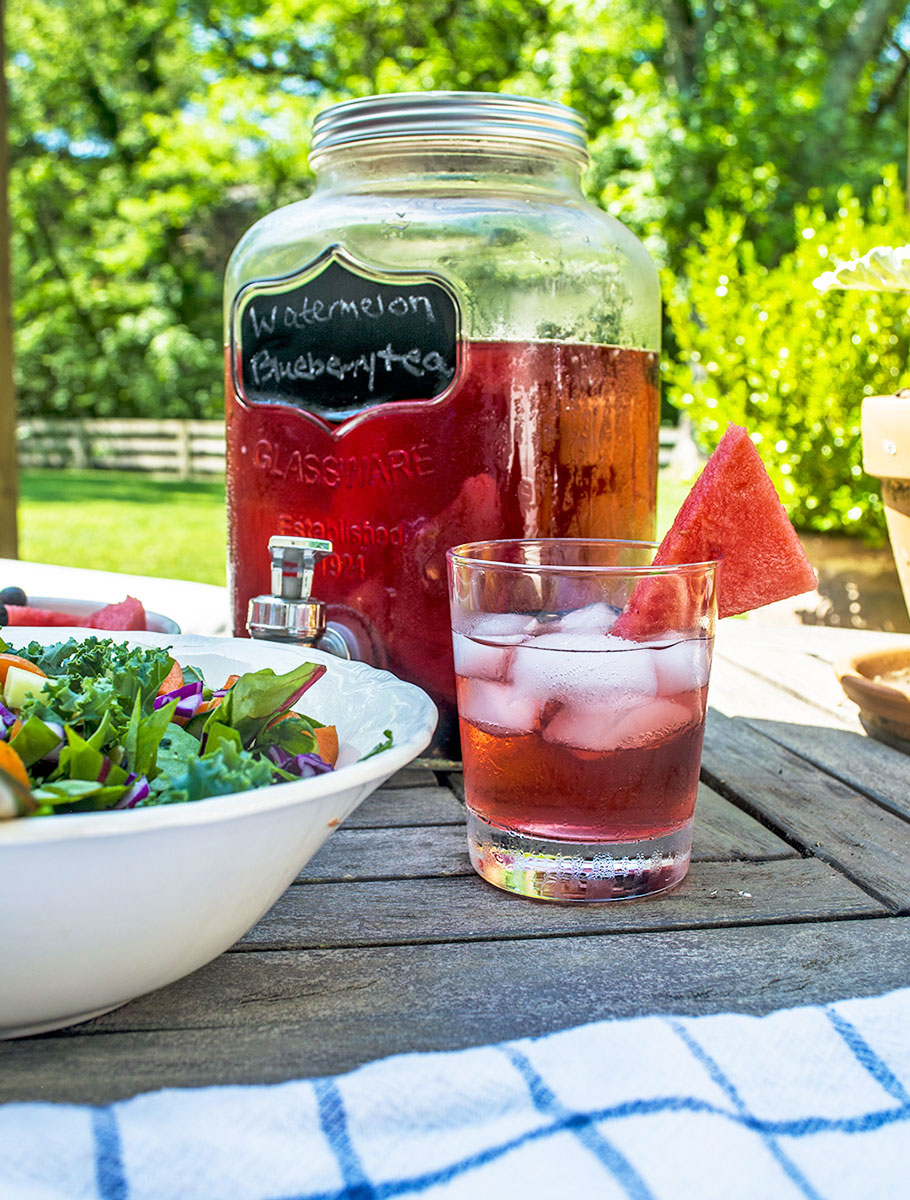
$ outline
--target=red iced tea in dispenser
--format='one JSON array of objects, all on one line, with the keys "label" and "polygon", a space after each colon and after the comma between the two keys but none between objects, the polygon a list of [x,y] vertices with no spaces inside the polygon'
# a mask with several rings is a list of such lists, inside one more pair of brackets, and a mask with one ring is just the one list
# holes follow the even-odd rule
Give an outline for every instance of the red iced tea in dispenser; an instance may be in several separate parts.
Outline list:
[{"label": "red iced tea in dispenser", "polygon": [[232,257],[226,283],[229,561],[236,633],[245,633],[248,600],[268,585],[267,541],[275,534],[330,539],[335,552],[319,565],[314,591],[328,604],[330,619],[354,627],[371,660],[424,687],[441,709],[434,755],[459,757],[445,555],[452,545],[497,536],[653,537],[657,470],[659,297],[656,270],[629,231],[582,198],[579,182],[586,156],[581,118],[561,105],[489,94],[427,94],[372,97],[335,106],[317,118],[311,159],[318,173],[314,196],[264,218],[244,237]]}]

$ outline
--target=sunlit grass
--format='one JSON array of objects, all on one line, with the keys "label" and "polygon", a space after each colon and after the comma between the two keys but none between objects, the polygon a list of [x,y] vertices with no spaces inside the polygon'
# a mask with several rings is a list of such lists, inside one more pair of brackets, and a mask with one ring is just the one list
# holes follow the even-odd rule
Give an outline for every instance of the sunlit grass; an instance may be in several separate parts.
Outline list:
[{"label": "sunlit grass", "polygon": [[657,535],[659,541],[670,526],[676,514],[690,490],[693,480],[689,478],[682,478],[674,468],[667,468],[660,471],[658,480]]},{"label": "sunlit grass", "polygon": [[20,558],[31,561],[224,585],[226,576],[225,488],[223,479],[200,481],[165,480],[140,473],[111,472],[25,471],[20,476],[19,532]]}]

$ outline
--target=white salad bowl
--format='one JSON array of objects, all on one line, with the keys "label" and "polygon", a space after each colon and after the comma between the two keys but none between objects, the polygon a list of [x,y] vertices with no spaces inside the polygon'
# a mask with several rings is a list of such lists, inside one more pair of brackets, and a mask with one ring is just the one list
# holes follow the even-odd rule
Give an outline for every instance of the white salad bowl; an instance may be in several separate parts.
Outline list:
[{"label": "white salad bowl", "polygon": [[[269,667],[282,674],[305,660],[325,663],[327,670],[294,707],[339,731],[339,758],[335,772],[235,794],[168,806],[0,820],[0,1039],[57,1029],[98,1015],[182,977],[209,962],[246,933],[273,904],[333,831],[368,795],[426,748],[436,725],[436,708],[421,689],[361,663],[267,641],[71,629],[9,629],[12,645],[100,636],[145,646],[169,646],[180,664],[198,667],[209,684],[219,688],[227,675]],[[384,730],[392,730],[393,746],[364,759],[384,738]]]}]

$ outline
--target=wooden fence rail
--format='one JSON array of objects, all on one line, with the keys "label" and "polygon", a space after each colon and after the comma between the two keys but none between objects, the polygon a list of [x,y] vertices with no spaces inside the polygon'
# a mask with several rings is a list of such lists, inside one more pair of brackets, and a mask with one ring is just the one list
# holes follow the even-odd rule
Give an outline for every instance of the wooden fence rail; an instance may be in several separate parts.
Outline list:
[{"label": "wooden fence rail", "polygon": [[61,420],[35,418],[20,420],[17,431],[20,467],[96,469],[154,472],[185,478],[222,473],[225,467],[225,438],[223,422],[162,419]]},{"label": "wooden fence rail", "polygon": [[[223,422],[164,419],[61,420],[42,418],[21,419],[17,428],[18,455],[21,468],[111,469],[160,473],[185,478],[223,473],[225,468],[225,439]],[[698,453],[685,418],[679,427],[661,426],[659,460],[662,467],[675,463],[685,469],[697,465]]]}]

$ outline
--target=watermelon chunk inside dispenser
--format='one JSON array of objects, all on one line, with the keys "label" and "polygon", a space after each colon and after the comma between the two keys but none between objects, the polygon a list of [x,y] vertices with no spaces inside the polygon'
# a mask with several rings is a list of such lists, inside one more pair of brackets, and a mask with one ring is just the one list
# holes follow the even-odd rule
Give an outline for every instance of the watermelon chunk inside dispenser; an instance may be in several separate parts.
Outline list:
[{"label": "watermelon chunk inside dispenser", "polygon": [[239,241],[224,281],[229,571],[236,633],[244,634],[250,600],[268,590],[270,566],[265,547],[273,536],[332,542],[316,573],[328,623],[354,628],[373,661],[426,689],[441,712],[432,755],[441,760],[460,758],[444,555],[451,545],[502,537],[588,537],[652,539],[655,527],[658,436],[659,285],[651,259],[630,231],[584,198],[580,182],[587,159],[583,118],[562,104],[490,93],[429,93],[372,96],[334,105],[316,118],[310,158],[317,180],[311,197],[265,216]]}]

